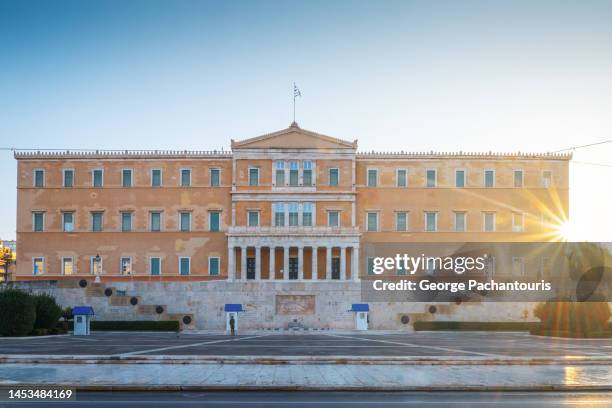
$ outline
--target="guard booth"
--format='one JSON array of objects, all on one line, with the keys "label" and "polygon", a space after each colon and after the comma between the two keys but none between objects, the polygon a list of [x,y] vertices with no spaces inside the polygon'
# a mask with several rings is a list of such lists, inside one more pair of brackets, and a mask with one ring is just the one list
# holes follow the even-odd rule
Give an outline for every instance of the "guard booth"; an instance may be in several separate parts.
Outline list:
[{"label": "guard booth", "polygon": [[368,324],[369,320],[368,318],[369,308],[369,304],[352,304],[351,311],[355,313],[355,329],[362,331],[368,330]]},{"label": "guard booth", "polygon": [[231,330],[230,327],[230,320],[233,316],[235,323],[235,332],[238,333],[238,313],[244,311],[241,304],[225,304],[224,309],[226,316],[226,334],[229,334]]},{"label": "guard booth", "polygon": [[90,326],[91,320],[94,315],[93,307],[89,306],[75,306],[72,311],[74,322],[74,326],[73,335],[78,336],[86,336],[90,335]]}]

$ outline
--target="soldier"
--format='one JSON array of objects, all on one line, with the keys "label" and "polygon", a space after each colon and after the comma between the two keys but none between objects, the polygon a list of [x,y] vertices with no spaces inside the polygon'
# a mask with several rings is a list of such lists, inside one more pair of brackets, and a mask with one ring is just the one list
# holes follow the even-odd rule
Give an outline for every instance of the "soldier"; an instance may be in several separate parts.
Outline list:
[{"label": "soldier", "polygon": [[235,334],[235,320],[233,314],[230,318],[229,322],[230,328],[230,332],[231,336],[234,336]]}]

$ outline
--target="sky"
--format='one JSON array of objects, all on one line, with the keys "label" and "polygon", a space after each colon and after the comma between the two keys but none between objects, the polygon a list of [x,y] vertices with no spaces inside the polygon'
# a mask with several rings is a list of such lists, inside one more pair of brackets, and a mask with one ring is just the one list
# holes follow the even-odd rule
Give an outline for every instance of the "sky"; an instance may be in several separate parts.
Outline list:
[{"label": "sky", "polygon": [[[297,102],[297,122],[303,128],[349,140],[359,139],[359,150],[460,151],[550,151],[612,139],[612,2],[608,1],[307,1],[192,1],[0,0],[0,146],[21,148],[208,149],[229,148],[230,139],[242,139],[286,128],[292,120],[293,81],[297,83],[303,95]],[[572,239],[612,242],[612,143],[576,150],[571,168],[570,209]],[[0,151],[0,169],[3,185],[0,203],[0,238],[15,238],[16,189],[16,163],[10,151]]]}]

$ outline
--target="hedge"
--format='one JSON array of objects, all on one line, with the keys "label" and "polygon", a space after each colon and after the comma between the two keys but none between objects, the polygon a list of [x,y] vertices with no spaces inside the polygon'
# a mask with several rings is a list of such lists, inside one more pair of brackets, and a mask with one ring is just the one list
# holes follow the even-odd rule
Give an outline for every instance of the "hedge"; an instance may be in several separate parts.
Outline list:
[{"label": "hedge", "polygon": [[[104,321],[92,320],[90,328],[93,331],[171,331],[178,332],[180,328],[179,322],[174,320],[168,321]],[[72,321],[69,329],[73,329]]]},{"label": "hedge", "polygon": [[536,329],[539,327],[539,323],[535,322],[482,322],[444,321],[418,321],[414,323],[414,330],[417,331],[528,331]]},{"label": "hedge", "polygon": [[50,330],[55,329],[62,314],[62,309],[57,303],[54,297],[45,293],[33,295],[36,307],[36,317],[34,327],[36,329]]},{"label": "hedge", "polygon": [[572,333],[576,337],[589,337],[590,333],[606,332],[611,314],[609,305],[607,301],[591,302],[583,302],[561,301],[555,302],[554,301],[539,304],[534,311],[534,315],[541,320],[541,330],[547,332]]},{"label": "hedge", "polygon": [[25,336],[32,332],[36,318],[36,306],[34,298],[29,293],[16,289],[5,289],[0,292],[0,335],[7,336]]}]

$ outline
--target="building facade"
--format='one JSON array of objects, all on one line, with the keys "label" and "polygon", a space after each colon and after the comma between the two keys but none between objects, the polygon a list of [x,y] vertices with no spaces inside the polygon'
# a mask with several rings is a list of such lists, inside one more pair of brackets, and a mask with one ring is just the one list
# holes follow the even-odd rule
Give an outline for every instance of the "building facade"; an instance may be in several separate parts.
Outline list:
[{"label": "building facade", "polygon": [[[323,316],[319,298],[349,295],[344,303],[359,302],[359,278],[369,274],[369,265],[360,249],[366,243],[429,242],[550,241],[559,239],[558,226],[568,218],[569,154],[541,154],[357,152],[357,141],[347,141],[304,130],[295,123],[285,130],[231,143],[231,151],[151,151],[17,152],[18,178],[17,244],[19,249],[15,279],[21,281],[100,281],[104,284],[138,288],[140,297],[154,293],[159,304],[165,288],[197,287],[204,291],[235,293],[269,293],[268,305],[259,305],[273,315],[268,321],[270,327],[297,320],[292,316],[315,315],[308,323],[311,327],[329,325],[335,316]],[[207,327],[206,318],[196,319],[196,327]],[[198,307],[186,305],[186,312],[197,314]]]}]

